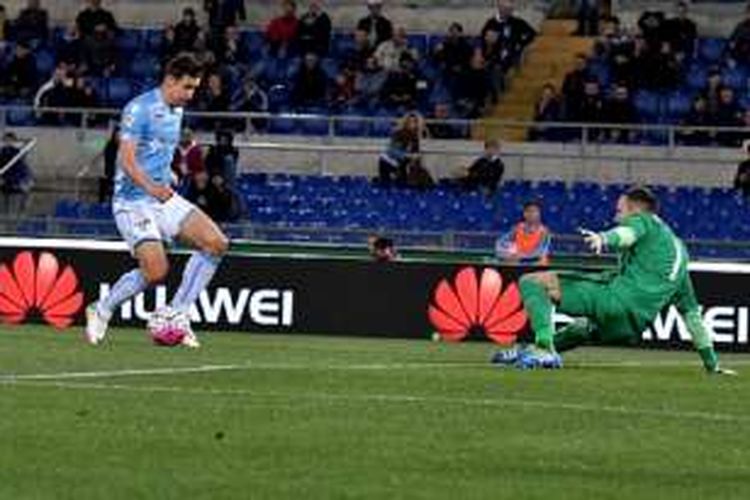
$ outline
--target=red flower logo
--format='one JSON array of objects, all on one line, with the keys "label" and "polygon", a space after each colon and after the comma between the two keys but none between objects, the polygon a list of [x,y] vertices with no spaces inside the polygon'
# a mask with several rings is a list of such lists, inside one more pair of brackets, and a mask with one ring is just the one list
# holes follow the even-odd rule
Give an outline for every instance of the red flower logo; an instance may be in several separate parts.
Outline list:
[{"label": "red flower logo", "polygon": [[58,260],[53,254],[46,252],[41,253],[36,264],[32,252],[24,251],[17,255],[10,269],[6,264],[0,265],[0,318],[7,323],[22,323],[32,311],[38,312],[48,324],[61,329],[71,325],[83,304],[83,293],[78,290],[79,281],[72,267],[68,266],[60,273]]},{"label": "red flower logo", "polygon": [[466,267],[459,271],[452,286],[445,278],[439,283],[434,293],[433,302],[429,307],[428,315],[431,322],[444,340],[457,341],[462,340],[474,331],[478,330],[497,343],[506,344],[514,342],[519,332],[526,325],[527,317],[522,305],[517,285],[513,282],[503,290],[503,278],[496,269],[486,268],[481,272],[481,279],[477,281],[477,274],[474,268]]}]

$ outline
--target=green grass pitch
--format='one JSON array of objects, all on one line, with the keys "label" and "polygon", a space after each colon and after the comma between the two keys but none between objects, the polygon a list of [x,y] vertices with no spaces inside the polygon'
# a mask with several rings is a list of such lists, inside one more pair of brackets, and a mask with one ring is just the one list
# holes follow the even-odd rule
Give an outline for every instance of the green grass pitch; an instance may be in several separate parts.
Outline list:
[{"label": "green grass pitch", "polygon": [[521,372],[494,368],[486,364],[493,346],[481,343],[453,344],[417,341],[239,334],[206,335],[201,351],[152,347],[141,331],[114,330],[110,344],[98,349],[83,344],[74,331],[56,332],[40,326],[0,329],[0,499],[346,499],[351,498],[486,499],[750,499],[750,368],[747,356],[723,356],[726,364],[741,371],[736,379],[704,375],[694,353],[603,349],[584,349],[566,356],[567,368],[556,372]]}]

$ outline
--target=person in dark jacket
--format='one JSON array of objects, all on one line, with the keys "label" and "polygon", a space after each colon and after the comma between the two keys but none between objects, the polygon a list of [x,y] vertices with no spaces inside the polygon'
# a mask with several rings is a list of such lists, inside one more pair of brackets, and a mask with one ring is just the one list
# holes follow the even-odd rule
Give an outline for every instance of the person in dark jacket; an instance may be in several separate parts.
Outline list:
[{"label": "person in dark jacket", "polygon": [[109,140],[106,144],[103,152],[104,166],[104,175],[99,180],[99,203],[109,202],[112,198],[114,186],[114,181],[116,169],[116,163],[120,142],[120,130],[119,126],[115,126],[112,130]]},{"label": "person in dark jacket", "polygon": [[367,32],[371,44],[375,49],[381,43],[393,37],[393,26],[390,20],[385,17],[382,12],[382,0],[368,0],[367,3],[369,12],[368,16],[360,19],[357,25],[357,29]]},{"label": "person in dark jacket", "polygon": [[748,157],[738,165],[738,169],[734,181],[734,188],[740,192],[746,198],[750,198],[750,139],[743,142],[743,149],[748,156]]},{"label": "person in dark jacket", "polygon": [[[2,182],[0,189],[3,195],[3,213],[11,215],[15,215],[22,214],[25,210],[27,200],[33,184],[33,176],[31,170],[24,157],[14,163],[12,167],[5,171],[0,179]],[[0,166],[5,166],[16,157],[22,150],[18,147],[19,139],[13,132],[7,132],[3,137],[3,145],[0,149]]]},{"label": "person in dark jacket", "polygon": [[468,174],[465,180],[464,184],[467,189],[472,190],[480,189],[484,193],[489,196],[493,195],[497,190],[505,171],[505,167],[500,156],[501,149],[499,141],[495,139],[489,139],[485,141],[483,155],[476,159],[468,169]]},{"label": "person in dark jacket", "polygon": [[313,52],[320,57],[324,57],[328,54],[331,36],[332,24],[329,16],[322,8],[322,0],[310,0],[308,11],[300,17],[298,25],[297,38],[297,45],[301,53]]}]

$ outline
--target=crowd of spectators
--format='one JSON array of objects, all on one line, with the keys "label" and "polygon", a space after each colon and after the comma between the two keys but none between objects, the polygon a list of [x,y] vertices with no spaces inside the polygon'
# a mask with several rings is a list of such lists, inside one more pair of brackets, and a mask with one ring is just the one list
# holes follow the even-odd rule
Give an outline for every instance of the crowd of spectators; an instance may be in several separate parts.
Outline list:
[{"label": "crowd of spectators", "polygon": [[[741,127],[750,124],[750,116],[745,113],[736,82],[731,86],[722,76],[729,70],[737,70],[740,74],[750,68],[750,6],[747,18],[739,23],[729,39],[726,50],[719,54],[708,69],[703,88],[690,87],[688,80],[701,74],[702,65],[706,63],[697,52],[698,28],[690,17],[687,3],[680,1],[671,17],[660,11],[644,11],[638,20],[636,29],[630,31],[622,27],[617,17],[604,18],[598,26],[598,38],[592,55],[578,54],[574,67],[566,76],[560,90],[551,84],[545,85],[535,108],[535,120],[541,122],[564,122],[632,125],[639,123],[665,123],[690,127]],[[679,132],[676,139],[682,144],[738,146],[743,136],[739,133],[713,132],[698,129]],[[644,135],[635,131],[603,126],[588,131],[587,140],[616,143],[633,143],[643,139]],[[530,131],[530,140],[580,140],[582,136],[580,129],[539,126]],[[638,110],[637,96],[641,93],[655,97],[652,109]]]},{"label": "crowd of spectators", "polygon": [[[514,14],[511,0],[497,0],[496,13],[487,20],[480,33],[466,34],[460,23],[451,23],[444,39],[428,43],[424,37],[416,47],[405,28],[392,22],[381,0],[366,0],[366,12],[350,34],[337,31],[321,0],[308,0],[302,9],[294,0],[280,0],[278,15],[268,21],[263,32],[260,53],[240,24],[246,21],[245,0],[204,0],[203,15],[191,6],[183,9],[179,18],[164,27],[163,36],[147,59],[161,62],[182,51],[195,52],[206,65],[207,75],[192,107],[199,111],[291,111],[400,116],[415,109],[428,118],[477,118],[503,89],[506,71],[517,63],[523,50],[536,35],[527,22]],[[0,4],[0,43],[12,40],[13,56],[0,63],[0,99],[33,103],[37,106],[68,107],[111,105],[111,96],[104,97],[100,82],[104,78],[129,78],[134,64],[130,30],[122,30],[114,16],[99,0],[88,0],[74,22],[62,32],[49,24],[49,17],[39,0],[28,0],[28,5],[12,20]],[[201,129],[230,128],[240,132],[247,125],[244,120],[200,120],[190,126]],[[49,70],[41,73],[33,52],[45,47],[54,59]],[[446,127],[437,130],[442,138],[463,136],[467,131]],[[287,94],[281,109],[271,109],[271,92]],[[45,122],[70,122],[72,118],[57,114],[43,116]],[[264,129],[268,120],[252,120],[252,127]],[[138,81],[133,87],[145,86],[153,81]]]}]

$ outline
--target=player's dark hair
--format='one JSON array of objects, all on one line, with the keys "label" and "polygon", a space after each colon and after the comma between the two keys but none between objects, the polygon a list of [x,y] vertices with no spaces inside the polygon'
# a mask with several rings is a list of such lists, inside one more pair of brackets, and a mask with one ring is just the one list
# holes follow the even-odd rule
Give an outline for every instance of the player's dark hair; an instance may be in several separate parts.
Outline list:
[{"label": "player's dark hair", "polygon": [[625,195],[627,199],[634,203],[638,204],[648,211],[654,213],[658,211],[658,201],[655,195],[647,187],[637,186],[630,189]]},{"label": "player's dark hair", "polygon": [[529,200],[525,202],[524,201],[523,207],[522,207],[524,211],[529,208],[535,207],[540,210],[542,209],[541,201],[537,200]]},{"label": "player's dark hair", "polygon": [[178,80],[184,77],[197,78],[202,77],[203,69],[201,62],[192,54],[183,52],[176,55],[176,56],[169,60],[165,67],[164,72],[165,77],[170,76]]}]

